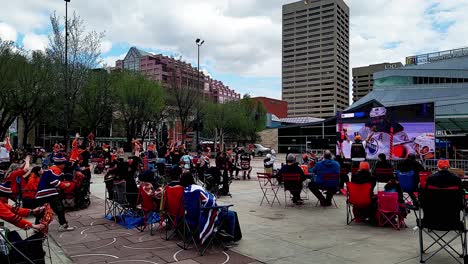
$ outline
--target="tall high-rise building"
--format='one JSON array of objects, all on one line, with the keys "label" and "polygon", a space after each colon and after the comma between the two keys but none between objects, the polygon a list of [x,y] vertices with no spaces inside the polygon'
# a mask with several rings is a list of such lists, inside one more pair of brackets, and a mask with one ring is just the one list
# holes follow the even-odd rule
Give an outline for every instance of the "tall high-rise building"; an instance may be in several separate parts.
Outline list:
[{"label": "tall high-rise building", "polygon": [[346,108],[349,104],[349,8],[343,0],[304,0],[283,6],[282,14],[283,19],[282,62],[282,99],[288,102],[288,117],[309,116],[323,118],[334,116],[337,112]]},{"label": "tall high-rise building", "polygon": [[374,80],[373,76],[375,72],[383,71],[383,70],[403,67],[402,62],[396,62],[394,63],[387,63],[375,64],[367,66],[361,67],[357,67],[352,69],[353,83],[353,101],[355,102],[362,98],[373,90]]}]

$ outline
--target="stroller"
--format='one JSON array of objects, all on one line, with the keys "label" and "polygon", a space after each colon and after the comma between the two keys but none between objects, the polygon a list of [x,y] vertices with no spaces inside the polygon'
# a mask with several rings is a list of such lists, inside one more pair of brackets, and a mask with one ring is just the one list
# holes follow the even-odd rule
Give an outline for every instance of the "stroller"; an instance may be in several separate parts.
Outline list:
[{"label": "stroller", "polygon": [[227,183],[222,182],[223,178],[220,169],[216,167],[210,167],[203,176],[203,177],[198,178],[204,183],[206,189],[217,197],[223,195],[229,195],[229,191],[227,190],[226,189],[226,184],[228,189],[232,181],[229,178]]},{"label": "stroller", "polygon": [[91,203],[91,199],[90,198],[91,194],[90,189],[90,185],[91,183],[89,177],[86,176],[80,172],[77,172],[75,176],[76,181],[80,181],[75,191],[75,208],[78,209],[84,209],[88,207]]}]

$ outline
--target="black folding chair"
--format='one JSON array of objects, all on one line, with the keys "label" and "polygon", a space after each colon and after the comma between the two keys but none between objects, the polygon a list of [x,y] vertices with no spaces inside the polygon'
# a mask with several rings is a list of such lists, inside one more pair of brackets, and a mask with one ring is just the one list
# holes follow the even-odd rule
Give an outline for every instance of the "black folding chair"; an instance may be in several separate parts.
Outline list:
[{"label": "black folding chair", "polygon": [[[468,263],[467,250],[467,234],[466,223],[464,215],[465,205],[465,200],[463,191],[457,186],[446,188],[439,188],[432,186],[428,186],[420,191],[420,208],[416,214],[417,220],[417,225],[419,229],[420,263],[424,263],[443,250],[449,254],[459,263]],[[427,234],[434,242],[425,248],[423,238],[423,233]],[[461,252],[455,249],[453,244],[459,237],[461,240]],[[429,249],[436,245],[440,248],[430,253],[427,253]],[[450,233],[455,233],[454,236],[449,237]],[[425,254],[430,254],[425,259],[424,257]]]}]

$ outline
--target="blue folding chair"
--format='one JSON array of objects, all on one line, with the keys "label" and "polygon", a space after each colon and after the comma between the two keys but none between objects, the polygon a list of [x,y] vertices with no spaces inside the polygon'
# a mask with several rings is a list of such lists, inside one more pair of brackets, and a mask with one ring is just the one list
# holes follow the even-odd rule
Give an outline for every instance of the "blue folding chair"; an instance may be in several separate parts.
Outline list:
[{"label": "blue folding chair", "polygon": [[400,184],[402,191],[404,194],[403,199],[404,197],[405,202],[411,202],[409,194],[411,193],[415,193],[418,191],[418,187],[415,183],[414,179],[415,175],[415,171],[410,171],[404,172],[396,171],[397,178]]},{"label": "blue folding chair", "polygon": [[184,205],[185,209],[184,226],[183,235],[184,233],[184,238],[183,245],[177,244],[184,249],[188,249],[191,243],[198,250],[200,255],[203,256],[207,249],[212,245],[220,230],[218,227],[222,226],[225,218],[223,217],[232,205],[215,206],[205,207],[201,205],[201,190],[194,190],[196,191],[188,192],[184,191]]}]

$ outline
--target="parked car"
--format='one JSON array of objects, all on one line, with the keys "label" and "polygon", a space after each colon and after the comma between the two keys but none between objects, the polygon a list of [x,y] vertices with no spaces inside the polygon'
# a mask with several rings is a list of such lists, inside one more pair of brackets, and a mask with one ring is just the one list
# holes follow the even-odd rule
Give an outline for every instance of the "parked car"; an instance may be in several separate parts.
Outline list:
[{"label": "parked car", "polygon": [[266,154],[271,153],[271,149],[265,147],[260,144],[254,144],[254,156],[262,156]]}]

